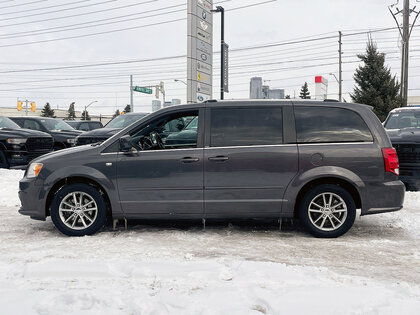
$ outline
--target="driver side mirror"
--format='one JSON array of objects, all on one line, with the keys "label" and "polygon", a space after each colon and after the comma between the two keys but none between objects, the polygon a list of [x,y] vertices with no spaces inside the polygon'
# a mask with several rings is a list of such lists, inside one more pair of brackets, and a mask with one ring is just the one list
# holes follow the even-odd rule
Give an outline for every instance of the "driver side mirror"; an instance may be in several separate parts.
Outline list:
[{"label": "driver side mirror", "polygon": [[129,135],[124,135],[126,136],[122,136],[119,140],[119,145],[120,151],[125,152],[130,152],[133,146],[131,142],[131,136]]}]

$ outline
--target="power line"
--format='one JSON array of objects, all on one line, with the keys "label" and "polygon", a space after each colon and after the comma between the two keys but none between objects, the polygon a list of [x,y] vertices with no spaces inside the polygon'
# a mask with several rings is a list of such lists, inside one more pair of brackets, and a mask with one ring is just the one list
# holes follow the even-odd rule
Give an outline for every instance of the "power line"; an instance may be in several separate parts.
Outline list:
[{"label": "power line", "polygon": [[[186,10],[183,9],[179,9],[177,10],[173,10],[168,12],[152,14],[145,16],[138,17],[121,20],[120,21],[106,22],[93,25],[85,26],[80,26],[80,25],[92,23],[92,22],[73,24],[73,26],[78,25],[77,27],[69,28],[61,30],[49,31],[45,32],[31,31],[34,33],[14,36],[8,36],[0,35],[0,39],[20,38],[22,37],[35,36],[55,33],[75,30],[84,29],[101,26],[126,22],[135,20],[144,19],[152,17],[161,16],[181,12]],[[106,18],[99,21],[109,21],[115,18]],[[160,11],[155,9],[153,10],[149,10],[148,12]],[[144,12],[136,14],[137,15],[144,14]],[[49,29],[61,28],[59,27],[54,27]],[[65,27],[70,27],[69,25]]]},{"label": "power line", "polygon": [[[4,9],[8,8],[20,6],[19,7],[26,5],[29,5],[37,3],[49,1],[47,0],[38,0],[36,1],[35,1],[24,3],[12,5],[8,6],[0,7],[0,9]],[[6,2],[11,2],[9,1],[3,1]]]},{"label": "power line", "polygon": [[[49,6],[37,8],[28,9],[24,10],[3,13],[2,15],[6,15],[13,14],[22,13],[31,11],[31,12],[40,10],[44,10],[50,8],[66,6],[68,5],[93,1],[91,0],[80,0],[78,1],[61,4]],[[41,2],[45,2],[43,1],[38,1]]]},{"label": "power line", "polygon": [[[86,5],[78,6],[70,8],[56,10],[54,11],[42,12],[38,13],[30,14],[19,16],[12,17],[1,19],[4,20],[11,20],[30,17],[43,15],[56,13],[59,12],[67,11],[71,10],[80,9],[88,7],[96,6],[113,2],[118,1],[116,0],[107,0],[105,1],[99,2]],[[155,1],[159,1],[157,0],[152,0]]]},{"label": "power line", "polygon": [[[0,36],[4,38],[11,38],[28,36],[33,35],[39,35],[52,33],[54,32],[43,32],[46,31],[53,30],[63,28],[69,28],[69,27],[85,25],[100,22],[108,21],[116,19],[128,17],[132,16],[143,15],[147,13],[155,12],[174,8],[179,7],[183,7],[187,4],[178,4],[180,5],[175,5],[162,8],[153,9],[140,12],[136,13],[128,14],[120,16],[102,19],[80,23],[73,24],[53,27],[35,30],[31,31],[17,32],[5,34],[1,34]],[[125,19],[127,20],[118,21],[106,24],[106,25],[114,23],[118,23],[123,22],[134,20],[135,19]],[[90,27],[99,26],[104,24],[89,26]],[[11,36],[13,35],[23,35],[21,36]],[[63,31],[68,31],[66,30],[60,30]]]}]

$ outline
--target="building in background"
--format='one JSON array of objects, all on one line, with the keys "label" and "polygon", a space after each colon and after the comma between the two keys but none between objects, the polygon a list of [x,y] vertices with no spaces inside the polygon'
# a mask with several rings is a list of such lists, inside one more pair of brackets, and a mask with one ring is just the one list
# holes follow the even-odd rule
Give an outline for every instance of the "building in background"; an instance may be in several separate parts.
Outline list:
[{"label": "building in background", "polygon": [[181,104],[181,100],[179,99],[172,99],[171,103],[173,104],[171,105],[177,105]]},{"label": "building in background", "polygon": [[285,95],[284,89],[272,89],[267,85],[263,85],[263,81],[262,77],[252,77],[250,83],[250,99],[284,99]]},{"label": "building in background", "polygon": [[161,109],[161,101],[156,99],[157,100],[152,100],[152,112],[154,112],[160,109]]},{"label": "building in background", "polygon": [[408,106],[420,106],[420,96],[408,96],[407,103]]},{"label": "building in background", "polygon": [[315,97],[313,97],[317,100],[324,100],[328,98],[328,81],[325,77],[321,76],[316,76],[315,79]]}]

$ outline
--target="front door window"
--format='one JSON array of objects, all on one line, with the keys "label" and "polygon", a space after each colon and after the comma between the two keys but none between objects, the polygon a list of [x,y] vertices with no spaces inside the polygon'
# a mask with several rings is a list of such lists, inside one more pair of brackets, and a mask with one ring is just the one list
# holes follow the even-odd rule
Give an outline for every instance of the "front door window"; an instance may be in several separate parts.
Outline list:
[{"label": "front door window", "polygon": [[133,146],[139,150],[145,151],[154,150],[160,150],[197,148],[198,111],[187,111],[189,112],[174,113],[159,118],[143,127],[139,130],[135,131],[131,136]]}]

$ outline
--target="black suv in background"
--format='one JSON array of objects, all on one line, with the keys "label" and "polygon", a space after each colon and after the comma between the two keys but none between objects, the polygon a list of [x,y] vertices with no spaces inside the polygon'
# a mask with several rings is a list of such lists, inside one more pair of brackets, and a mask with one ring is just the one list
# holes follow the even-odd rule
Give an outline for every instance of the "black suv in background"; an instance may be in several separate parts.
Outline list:
[{"label": "black suv in background", "polygon": [[65,120],[65,122],[75,129],[77,130],[86,131],[90,131],[101,128],[103,127],[102,123],[98,121],[80,120]]},{"label": "black suv in background", "polygon": [[0,116],[0,168],[7,168],[11,166],[27,165],[32,159],[52,151],[53,145],[53,139],[49,134],[41,132],[21,128],[15,123],[7,117]]},{"label": "black suv in background", "polygon": [[[68,235],[79,236],[92,234],[100,230],[108,218],[119,219],[200,219],[204,222],[215,219],[266,218],[277,219],[298,217],[309,232],[318,237],[337,237],[347,232],[354,223],[357,208],[365,215],[398,210],[402,208],[405,190],[404,184],[398,180],[398,159],[384,128],[369,106],[334,102],[253,100],[212,102],[167,107],[143,118],[101,143],[76,147],[46,155],[32,162],[20,184],[19,196],[22,204],[19,213],[43,220],[50,215],[53,222],[60,231]],[[165,127],[173,123],[181,129],[182,121],[192,121],[185,136],[182,131],[168,136],[165,143],[162,138],[167,131]]]},{"label": "black suv in background", "polygon": [[404,182],[408,190],[420,190],[420,106],[407,106],[409,107],[398,108],[391,111],[384,123],[384,127],[385,127],[393,145],[396,148],[400,165],[400,180]]},{"label": "black suv in background", "polygon": [[95,143],[104,141],[112,136],[122,129],[128,126],[149,114],[147,113],[128,113],[126,114],[117,116],[106,124],[103,128],[98,129],[88,132],[86,132],[76,138],[75,143],[76,146]]},{"label": "black suv in background", "polygon": [[41,117],[28,117],[11,117],[12,120],[17,123],[20,127],[44,132],[49,133],[53,137],[54,141],[54,150],[58,150],[66,148],[73,146],[76,136],[80,135],[83,131],[76,130],[68,124],[61,119]]}]

